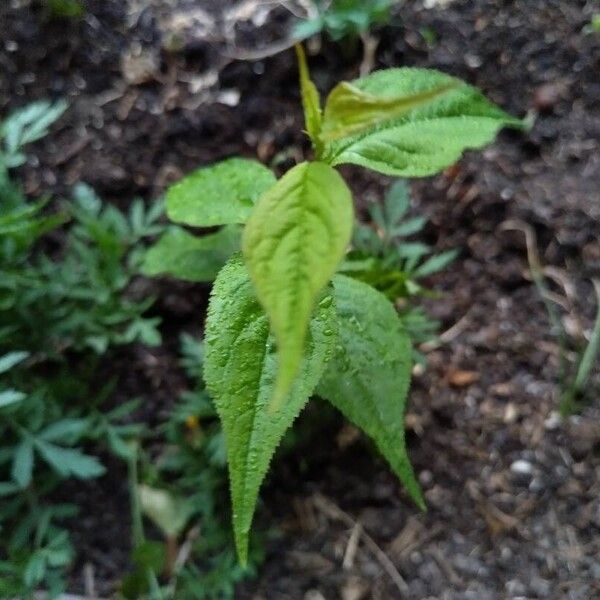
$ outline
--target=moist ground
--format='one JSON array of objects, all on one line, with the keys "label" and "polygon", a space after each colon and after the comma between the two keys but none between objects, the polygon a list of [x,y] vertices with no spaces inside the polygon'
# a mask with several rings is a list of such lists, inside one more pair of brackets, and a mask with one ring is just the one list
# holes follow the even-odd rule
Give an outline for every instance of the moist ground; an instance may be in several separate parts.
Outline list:
[{"label": "moist ground", "polygon": [[[382,30],[376,66],[423,66],[439,68],[479,86],[488,96],[518,117],[535,111],[535,124],[528,134],[505,132],[485,151],[471,154],[440,176],[413,182],[414,211],[430,217],[425,239],[438,249],[459,248],[462,254],[448,270],[429,282],[443,297],[426,301],[430,313],[441,321],[447,343],[427,351],[428,368],[414,379],[407,420],[410,455],[425,491],[429,512],[421,515],[365,441],[339,419],[328,422],[275,464],[263,492],[258,519],[281,533],[268,544],[267,557],[258,577],[239,586],[240,599],[423,598],[491,600],[502,598],[600,598],[600,411],[597,370],[590,383],[589,404],[580,415],[561,422],[556,416],[559,349],[542,302],[529,276],[524,231],[531,227],[542,263],[553,268],[573,290],[565,323],[588,331],[595,311],[590,278],[600,274],[600,35],[583,33],[594,11],[594,2],[566,0],[462,1],[425,9],[422,2],[406,2],[393,25]],[[237,43],[237,55],[270,48],[281,40],[290,17],[284,9],[273,10],[259,28],[250,21],[227,22],[220,2],[197,3],[207,14],[169,43],[161,2],[110,2],[90,0],[85,18],[77,22],[45,22],[27,2],[1,7],[0,106],[2,113],[38,98],[67,97],[72,105],[51,136],[31,149],[29,162],[19,172],[30,195],[51,191],[66,196],[72,183],[85,180],[104,198],[124,208],[136,194],[149,200],[190,169],[232,155],[256,156],[282,170],[306,156],[293,55],[290,50],[256,61],[231,60],[228,36]],[[122,377],[114,403],[136,395],[144,399],[143,417],[152,425],[164,418],[185,381],[178,366],[177,337],[181,330],[200,333],[209,287],[141,281],[160,297],[154,311],[163,318],[166,343],[159,351],[135,348],[118,353],[105,369]],[[84,507],[73,535],[81,558],[73,574],[73,590],[81,587],[81,564],[93,562],[106,591],[123,570],[129,550],[127,496],[122,469],[116,463],[108,476],[79,490],[73,499]],[[325,42],[320,55],[311,59],[314,77],[324,92],[338,79],[356,77],[360,56],[343,56],[339,47]],[[388,179],[350,167],[346,171],[360,207],[381,193]],[[316,400],[303,421],[308,424],[320,407]],[[552,288],[564,295],[564,284]]]}]

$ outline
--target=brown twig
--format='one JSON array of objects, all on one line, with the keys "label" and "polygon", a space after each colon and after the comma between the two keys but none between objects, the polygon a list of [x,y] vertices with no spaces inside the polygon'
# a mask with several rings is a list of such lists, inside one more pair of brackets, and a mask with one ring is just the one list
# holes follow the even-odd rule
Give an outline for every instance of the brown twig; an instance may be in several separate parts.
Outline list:
[{"label": "brown twig", "polygon": [[354,526],[350,535],[344,555],[342,565],[345,570],[351,570],[353,566],[359,544],[360,538],[362,531],[362,526],[358,520]]},{"label": "brown twig", "polygon": [[359,69],[359,73],[362,78],[367,75],[372,71],[375,64],[376,52],[380,41],[378,37],[373,35],[368,32],[365,32],[360,35],[363,46],[363,57]]},{"label": "brown twig", "polygon": [[90,563],[86,563],[83,568],[84,584],[85,593],[86,597],[92,598],[96,598],[95,579],[94,566]]},{"label": "brown twig", "polygon": [[443,344],[449,343],[461,334],[465,330],[469,323],[469,313],[467,313],[462,317],[448,329],[439,335],[437,339],[421,344],[419,348],[422,352],[429,352],[438,348]]},{"label": "brown twig", "polygon": [[[403,597],[409,594],[410,590],[406,582],[388,556],[370,536],[363,529],[361,533],[362,539],[367,547],[396,586]],[[315,494],[313,500],[317,509],[330,518],[344,523],[349,527],[355,528],[356,520],[330,500],[320,494]]]},{"label": "brown twig", "polygon": [[259,49],[249,49],[241,48],[231,51],[222,49],[221,54],[229,59],[245,61],[253,61],[260,60],[274,56],[293,47],[299,40],[295,38],[287,38],[263,48]]}]

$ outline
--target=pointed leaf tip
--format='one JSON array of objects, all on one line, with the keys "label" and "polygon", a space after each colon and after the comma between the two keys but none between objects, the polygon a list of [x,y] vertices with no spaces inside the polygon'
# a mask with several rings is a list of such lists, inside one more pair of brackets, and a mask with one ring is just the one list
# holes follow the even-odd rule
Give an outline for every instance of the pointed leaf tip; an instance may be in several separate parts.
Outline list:
[{"label": "pointed leaf tip", "polygon": [[384,295],[365,283],[337,274],[333,279],[334,296],[339,321],[338,352],[329,363],[317,390],[318,395],[329,401],[353,423],[371,438],[406,488],[416,505],[422,510],[426,508],[419,484],[415,476],[406,450],[404,417],[407,393],[409,388],[412,363],[410,342],[394,307]]}]

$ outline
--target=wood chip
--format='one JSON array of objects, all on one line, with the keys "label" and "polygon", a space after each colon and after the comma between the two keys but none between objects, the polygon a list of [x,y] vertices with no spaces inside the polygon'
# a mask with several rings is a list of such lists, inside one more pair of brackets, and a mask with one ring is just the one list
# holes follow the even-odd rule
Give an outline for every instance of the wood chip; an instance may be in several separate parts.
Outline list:
[{"label": "wood chip", "polygon": [[449,373],[448,380],[450,384],[456,387],[466,387],[474,383],[480,379],[480,374],[474,371],[460,370],[456,370]]}]

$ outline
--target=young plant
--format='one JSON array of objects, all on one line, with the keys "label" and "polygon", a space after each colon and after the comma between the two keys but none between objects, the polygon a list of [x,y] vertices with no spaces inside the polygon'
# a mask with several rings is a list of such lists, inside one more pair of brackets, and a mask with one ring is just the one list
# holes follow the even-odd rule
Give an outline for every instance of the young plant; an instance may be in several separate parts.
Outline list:
[{"label": "young plant", "polygon": [[330,402],[373,440],[420,508],[425,504],[406,452],[404,436],[404,411],[412,364],[410,342],[398,314],[386,296],[368,284],[336,273],[351,240],[354,217],[352,194],[335,166],[354,163],[388,175],[407,177],[431,175],[454,163],[466,149],[483,147],[505,126],[522,127],[522,123],[488,101],[479,91],[457,79],[433,70],[406,68],[382,70],[351,82],[340,82],[330,93],[322,111],[318,91],[311,81],[302,48],[298,47],[301,92],[307,131],[315,151],[315,160],[299,163],[276,182],[267,168],[253,161],[233,159],[199,171],[172,187],[167,194],[167,214],[176,223],[194,226],[228,226],[244,224],[241,253],[232,256],[218,274],[211,295],[206,326],[204,376],[223,425],[229,469],[235,539],[240,562],[247,561],[249,533],[260,487],[278,443],[314,392]]},{"label": "young plant", "polygon": [[[74,504],[51,504],[50,495],[68,479],[85,480],[101,476],[106,469],[87,449],[92,442],[104,442],[117,456],[125,455],[127,438],[138,432],[138,427],[120,422],[132,408],[131,403],[102,414],[100,407],[110,389],[96,391],[92,376],[99,356],[111,346],[136,341],[159,343],[158,320],[142,315],[153,300],[127,298],[126,293],[142,259],[141,237],[162,232],[156,222],[162,211],[160,204],[146,212],[141,201],[134,201],[128,214],[103,204],[89,188],[77,185],[74,203],[59,212],[47,213],[47,199],[31,203],[10,175],[9,169],[24,164],[23,146],[45,135],[51,123],[63,113],[65,105],[39,102],[15,112],[0,124],[0,439],[0,531],[0,598],[32,597],[35,590],[43,586],[54,599],[65,587],[64,572],[74,556],[67,532],[60,523],[78,512]],[[57,228],[71,218],[72,222],[64,231]]]},{"label": "young plant", "polygon": [[351,250],[339,271],[365,282],[383,293],[392,301],[426,293],[419,280],[442,270],[456,258],[457,250],[449,250],[433,256],[430,246],[419,242],[405,240],[421,231],[428,221],[423,217],[405,218],[410,206],[409,188],[405,180],[396,181],[386,195],[382,206],[378,204],[372,204],[369,208],[372,226],[357,222],[354,231]]},{"label": "young plant", "polygon": [[[405,329],[414,346],[435,341],[439,323],[428,316],[425,311],[414,302],[416,297],[436,295],[421,284],[421,279],[443,270],[456,258],[457,250],[448,250],[434,255],[429,245],[409,239],[422,231],[427,222],[425,217],[407,217],[410,204],[410,189],[405,180],[397,180],[386,193],[383,204],[373,203],[368,208],[371,223],[366,224],[356,221],[351,249],[339,268],[339,272],[364,282],[378,290],[397,306]],[[426,364],[426,358],[414,347],[412,356],[421,364]]]},{"label": "young plant", "polygon": [[356,40],[375,26],[387,23],[390,18],[391,8],[398,0],[332,0],[317,2],[317,14],[313,17],[300,22],[294,29],[294,38],[303,39],[321,32],[326,32],[333,41],[340,41],[345,39]]},{"label": "young plant", "polygon": [[[18,184],[11,179],[9,170],[25,163],[24,146],[46,135],[50,125],[62,115],[67,105],[62,102],[51,104],[43,101],[31,104],[13,113],[0,123],[0,350],[29,350],[45,357],[68,349],[82,350],[87,348],[102,354],[110,344],[123,344],[135,341],[155,345],[159,342],[158,319],[144,317],[153,299],[133,300],[125,293],[139,269],[144,252],[140,244],[143,238],[161,233],[164,227],[157,223],[163,209],[159,202],[146,211],[142,200],[135,200],[126,215],[113,206],[103,204],[90,187],[82,184],[75,186],[73,202],[63,210],[47,214],[48,197],[34,202],[27,199]],[[43,235],[56,229],[71,218],[72,222],[64,237],[61,251],[47,252],[57,242],[42,243]]]}]

